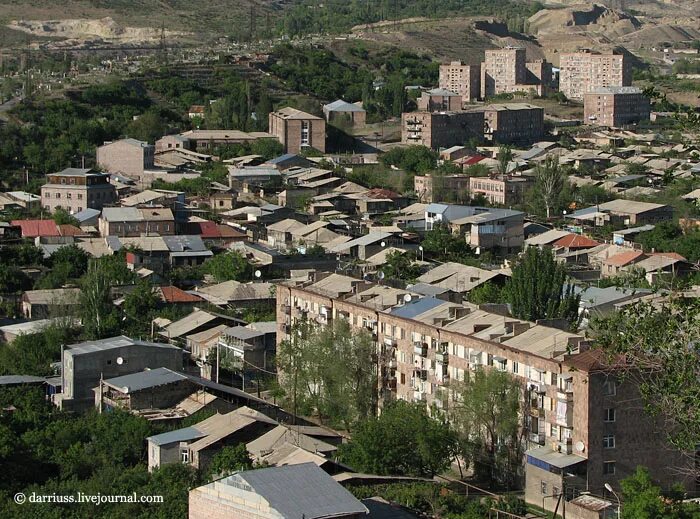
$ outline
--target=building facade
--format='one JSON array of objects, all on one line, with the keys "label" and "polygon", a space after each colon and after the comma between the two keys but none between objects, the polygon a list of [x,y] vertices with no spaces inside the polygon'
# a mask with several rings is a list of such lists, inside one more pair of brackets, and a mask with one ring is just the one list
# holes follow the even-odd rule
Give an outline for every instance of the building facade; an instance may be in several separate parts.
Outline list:
[{"label": "building facade", "polygon": [[117,173],[135,179],[141,179],[145,170],[154,168],[155,147],[145,142],[130,138],[127,138],[112,142],[107,142],[97,148],[96,153],[96,161],[99,166],[109,173]]},{"label": "building facade", "polygon": [[53,212],[57,209],[63,209],[72,214],[80,212],[87,208],[96,209],[102,209],[105,205],[116,203],[117,199],[116,189],[109,181],[109,175],[94,171],[90,169],[67,168],[62,171],[47,175],[47,183],[41,187],[41,204],[44,210]]},{"label": "building facade", "polygon": [[325,120],[321,118],[291,107],[286,107],[269,114],[269,132],[277,138],[282,144],[286,153],[299,153],[306,148],[313,148],[325,154]]},{"label": "building facade", "polygon": [[445,194],[450,194],[450,199],[459,199],[461,193],[468,195],[470,184],[470,179],[469,175],[455,174],[457,175],[440,175],[436,177],[429,173],[425,175],[416,175],[414,178],[414,191],[419,200],[424,203],[430,203],[438,201],[443,201]]},{"label": "building facade", "polygon": [[467,65],[459,61],[453,61],[448,64],[441,64],[439,70],[439,88],[454,92],[462,97],[463,102],[468,102],[481,97],[481,88],[480,65]]},{"label": "building facade", "polygon": [[586,51],[573,53],[562,53],[560,57],[560,82],[559,89],[567,98],[583,100],[585,94],[601,87],[619,87],[630,86],[632,78],[631,65],[625,55],[612,53],[604,54],[597,54]]},{"label": "building facade", "polygon": [[520,89],[515,86],[525,84],[527,75],[526,60],[526,52],[524,48],[516,47],[507,47],[499,49],[489,49],[485,51],[485,59],[481,66],[481,92],[483,97],[487,97],[504,93],[514,92]]},{"label": "building facade", "polygon": [[427,91],[422,93],[421,97],[417,99],[417,104],[418,110],[425,111],[437,112],[448,111],[458,111],[462,110],[463,100],[462,96],[452,91],[439,88]]},{"label": "building facade", "polygon": [[649,120],[651,111],[650,100],[638,87],[601,87],[584,94],[584,122],[588,124],[601,125],[612,127],[617,127]]},{"label": "building facade", "polygon": [[[355,329],[369,330],[377,348],[380,403],[400,399],[445,409],[451,402],[450,381],[461,380],[475,369],[498,370],[511,374],[522,386],[522,408],[521,421],[527,444],[526,481],[526,500],[543,507],[543,496],[550,496],[544,507],[551,511],[557,501],[551,499],[553,487],[567,485],[572,497],[586,491],[602,496],[606,482],[618,489],[620,480],[632,474],[638,465],[649,466],[653,478],[666,488],[675,483],[692,484],[672,470],[683,457],[665,446],[662,429],[658,434],[653,421],[629,403],[639,396],[632,379],[618,377],[615,370],[604,365],[604,355],[590,349],[584,337],[570,332],[485,311],[474,305],[454,303],[385,286],[381,287],[335,274],[319,274],[305,282],[280,284],[277,289],[278,341],[290,339],[294,324],[301,320],[322,326],[337,320],[345,320]],[[340,290],[328,290],[330,286],[345,287]]]},{"label": "building facade", "polygon": [[472,196],[482,194],[488,200],[490,204],[509,206],[522,202],[523,198],[523,194],[528,184],[525,178],[516,178],[509,176],[500,176],[496,177],[471,177],[469,180],[469,189]]},{"label": "building facade", "polygon": [[402,142],[406,144],[423,145],[435,149],[464,144],[473,139],[482,142],[484,131],[484,113],[480,111],[456,112],[436,112],[420,111],[402,114]]},{"label": "building facade", "polygon": [[484,110],[486,136],[492,143],[505,144],[529,144],[541,140],[544,135],[544,108],[525,103],[512,103],[510,104],[494,104],[486,106]]}]

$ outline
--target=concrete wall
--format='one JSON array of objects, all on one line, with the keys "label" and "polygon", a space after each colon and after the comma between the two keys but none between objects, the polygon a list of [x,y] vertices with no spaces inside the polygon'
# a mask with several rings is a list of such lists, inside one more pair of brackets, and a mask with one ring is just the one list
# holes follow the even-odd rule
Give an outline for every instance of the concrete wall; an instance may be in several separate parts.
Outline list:
[{"label": "concrete wall", "polygon": [[109,173],[119,173],[129,177],[138,179],[143,175],[144,169],[153,168],[155,148],[154,146],[140,147],[129,143],[123,140],[121,140],[99,146],[96,151],[96,158],[97,164]]}]

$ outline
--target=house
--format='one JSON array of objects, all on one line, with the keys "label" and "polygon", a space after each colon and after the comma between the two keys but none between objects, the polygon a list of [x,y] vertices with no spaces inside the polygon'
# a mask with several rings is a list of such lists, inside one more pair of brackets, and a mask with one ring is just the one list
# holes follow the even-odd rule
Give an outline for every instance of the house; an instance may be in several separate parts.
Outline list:
[{"label": "house", "polygon": [[281,172],[295,167],[306,168],[315,166],[315,163],[303,156],[295,153],[286,153],[278,157],[271,159],[264,163],[263,165],[275,167]]},{"label": "house", "polygon": [[494,271],[452,262],[446,262],[429,270],[417,278],[418,283],[420,283],[435,287],[464,296],[477,287],[487,282],[502,286],[509,275],[503,271]]},{"label": "house", "polygon": [[189,519],[227,519],[233,517],[258,517],[262,519],[300,518],[313,519],[360,519],[369,513],[368,508],[313,462],[239,472],[191,490],[189,497]]},{"label": "house", "polygon": [[161,330],[157,333],[162,337],[166,338],[171,342],[185,342],[185,337],[204,330],[210,329],[221,324],[226,324],[229,326],[236,326],[245,325],[245,322],[235,318],[221,314],[209,312],[202,310],[196,310],[181,319],[169,323]]},{"label": "house", "polygon": [[337,446],[323,441],[322,439],[304,434],[291,427],[279,425],[256,439],[247,444],[246,448],[254,462],[266,466],[281,466],[312,462],[330,474],[336,474],[338,465],[331,460],[337,451]]},{"label": "house", "polygon": [[22,238],[53,237],[61,237],[61,232],[54,220],[13,220],[11,224],[20,228]]},{"label": "house", "polygon": [[272,305],[274,300],[274,284],[265,282],[254,282],[242,283],[234,280],[231,280],[220,283],[201,287],[197,287],[194,293],[216,306],[225,307],[229,306],[237,308],[245,308],[253,306],[257,306]]},{"label": "house", "polygon": [[325,129],[326,121],[321,118],[291,107],[286,107],[269,114],[269,132],[276,137],[282,144],[286,153],[299,153],[304,149],[310,147],[324,154],[326,149],[325,138]]},{"label": "house", "polygon": [[205,105],[191,105],[188,110],[188,119],[204,119],[205,111]]},{"label": "house", "polygon": [[570,234],[553,242],[551,245],[554,249],[559,249],[567,252],[580,251],[586,249],[590,249],[598,246],[600,243],[584,236],[576,234]]},{"label": "house", "polygon": [[100,380],[140,372],[148,368],[158,368],[165,367],[175,371],[181,370],[183,366],[183,351],[175,346],[132,339],[125,336],[109,338],[85,342],[67,347],[62,351],[62,392],[53,395],[53,402],[63,410],[84,411],[94,406],[95,396],[92,388],[100,387]]},{"label": "house", "polygon": [[673,218],[673,207],[668,205],[629,200],[617,199],[574,212],[566,217],[581,223],[590,225],[601,226],[609,224],[615,226],[637,226],[669,221]]},{"label": "house", "polygon": [[328,123],[342,126],[361,127],[365,126],[366,118],[366,110],[362,108],[361,103],[351,103],[341,100],[337,100],[329,104],[323,105],[323,113]]},{"label": "house", "polygon": [[228,327],[220,335],[218,341],[218,358],[223,368],[224,361],[228,360],[228,369],[234,371],[237,377],[241,378],[244,391],[247,381],[253,379],[257,380],[264,377],[264,371],[269,371],[273,365],[276,352],[276,321],[251,323],[245,326]]},{"label": "house", "polygon": [[58,289],[36,290],[25,291],[22,295],[21,300],[21,311],[23,316],[28,319],[44,319],[69,315],[79,303],[79,298],[81,292],[79,288],[62,288]]},{"label": "house", "polygon": [[306,225],[294,219],[285,219],[267,226],[267,241],[271,247],[277,247],[286,248],[292,243],[293,239],[292,232],[306,227]]},{"label": "house", "polygon": [[188,221],[185,225],[185,230],[187,234],[198,236],[208,245],[221,248],[225,248],[235,242],[248,241],[248,235],[235,229],[231,226],[223,224],[218,224],[212,221],[202,219],[198,217],[190,217]]},{"label": "house", "polygon": [[646,257],[642,251],[636,250],[630,250],[625,252],[621,252],[610,256],[602,260],[601,267],[601,277],[613,277],[621,274],[623,270],[629,270],[629,267],[642,260]]},{"label": "house", "polygon": [[259,186],[272,183],[278,184],[282,184],[282,176],[280,172],[277,168],[268,166],[261,165],[259,166],[229,166],[229,186],[232,187],[239,185],[254,185]]},{"label": "house", "polygon": [[275,136],[265,132],[244,132],[239,130],[219,129],[193,129],[177,135],[167,135],[156,141],[155,146],[155,151],[158,152],[175,149],[177,150],[182,149],[203,153],[211,153],[218,147],[224,145],[250,143],[259,139],[274,138]]},{"label": "house", "polygon": [[37,195],[20,191],[0,193],[0,211],[17,210],[32,210],[40,207],[41,197]]},{"label": "house", "polygon": [[174,212],[169,208],[162,208],[150,207],[146,208],[128,207],[110,207],[104,208],[99,221],[100,236],[135,237],[153,235],[172,235],[176,234]]},{"label": "house", "polygon": [[52,212],[58,209],[63,209],[72,214],[80,212],[87,208],[102,209],[105,205],[116,203],[116,191],[114,187],[109,181],[109,175],[89,169],[67,168],[59,172],[47,175],[47,183],[41,187],[41,204],[44,210]]},{"label": "house", "polygon": [[346,255],[363,260],[367,259],[382,251],[386,247],[396,243],[397,240],[392,233],[384,232],[369,232],[369,233],[354,239],[349,240],[332,247],[329,251],[330,253]]},{"label": "house", "polygon": [[441,88],[437,88],[423,92],[417,100],[417,104],[418,110],[424,111],[435,112],[458,111],[462,110],[463,99],[461,95],[455,92]]},{"label": "house", "polygon": [[120,200],[121,207],[162,207],[169,208],[175,212],[182,209],[185,204],[185,193],[180,191],[176,191],[160,189],[148,189],[138,193],[125,197]]},{"label": "house", "polygon": [[102,146],[98,146],[96,152],[96,159],[97,165],[107,172],[120,174],[133,179],[139,179],[144,175],[144,171],[154,168],[155,147],[145,142],[130,138],[109,142],[105,142]]},{"label": "house", "polygon": [[170,463],[186,463],[199,470],[206,470],[214,455],[221,449],[226,446],[249,442],[277,426],[277,422],[265,415],[253,409],[244,406],[225,414],[216,414],[192,426],[148,437],[148,463],[149,471]]},{"label": "house", "polygon": [[597,317],[604,316],[616,310],[616,305],[623,302],[636,300],[651,293],[651,289],[633,289],[614,286],[603,288],[593,286],[585,288],[574,286],[574,292],[580,296],[579,309],[579,315],[581,319],[581,327],[585,327],[590,321],[591,317]]},{"label": "house", "polygon": [[220,336],[229,326],[226,324],[222,324],[185,336],[186,348],[190,353],[192,358],[200,368],[200,372],[203,378],[212,379],[212,366],[208,359],[210,352],[215,351]]},{"label": "house", "polygon": [[468,189],[472,196],[482,194],[490,204],[496,204],[506,206],[511,206],[522,202],[524,193],[529,184],[527,177],[516,177],[509,175],[505,176],[501,176],[483,177],[473,177],[469,178]]}]

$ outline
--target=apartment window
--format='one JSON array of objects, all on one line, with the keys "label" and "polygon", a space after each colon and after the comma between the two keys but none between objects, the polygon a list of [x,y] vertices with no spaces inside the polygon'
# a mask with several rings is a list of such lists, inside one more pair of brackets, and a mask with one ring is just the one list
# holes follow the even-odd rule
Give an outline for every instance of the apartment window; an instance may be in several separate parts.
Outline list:
[{"label": "apartment window", "polygon": [[83,195],[81,193],[77,194],[77,196],[78,200],[82,200],[83,199]]},{"label": "apartment window", "polygon": [[548,487],[548,485],[546,481],[541,481],[541,492],[543,495],[547,495]]},{"label": "apartment window", "polygon": [[556,425],[552,425],[551,428],[551,437],[552,437],[558,440],[559,438],[559,427]]},{"label": "apartment window", "polygon": [[514,374],[518,374],[519,370],[519,366],[518,362],[514,361],[512,363],[512,371]]},{"label": "apartment window", "polygon": [[616,462],[614,461],[605,461],[603,464],[603,474],[606,475],[614,475],[615,473],[615,468]]},{"label": "apartment window", "polygon": [[71,193],[67,193],[67,198],[70,199],[72,198],[72,194]]},{"label": "apartment window", "polygon": [[606,408],[604,411],[604,421],[609,423],[617,421],[616,420],[616,412],[615,408]]},{"label": "apartment window", "polygon": [[558,377],[557,373],[553,373],[555,372],[551,373],[551,385],[556,386],[558,382]]},{"label": "apartment window", "polygon": [[185,449],[181,449],[180,454],[180,458],[182,463],[189,463],[190,459],[189,458],[189,453],[188,449],[184,448]]},{"label": "apartment window", "polygon": [[613,435],[607,435],[603,436],[603,448],[606,449],[611,449],[615,448],[615,436]]},{"label": "apartment window", "polygon": [[84,209],[82,207],[78,207],[78,212],[80,212]]},{"label": "apartment window", "polygon": [[615,380],[609,379],[610,380],[606,380],[603,387],[605,396],[615,396],[616,394],[616,384]]},{"label": "apartment window", "polygon": [[61,194],[60,193],[56,193],[55,197],[57,198],[55,199],[59,199],[61,198]]},{"label": "apartment window", "polygon": [[310,126],[308,121],[302,121],[301,126],[301,144],[304,145],[309,145],[310,140],[309,139],[310,128],[308,127]]},{"label": "apartment window", "polygon": [[62,178],[61,180],[61,184],[65,184],[66,182],[65,178]]}]

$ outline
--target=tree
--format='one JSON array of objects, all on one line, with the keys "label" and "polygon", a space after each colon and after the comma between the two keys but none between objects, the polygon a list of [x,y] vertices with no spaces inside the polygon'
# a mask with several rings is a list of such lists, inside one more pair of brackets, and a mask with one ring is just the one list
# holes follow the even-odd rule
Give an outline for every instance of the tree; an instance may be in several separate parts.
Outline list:
[{"label": "tree", "polygon": [[14,266],[3,266],[0,269],[0,293],[8,294],[12,293],[21,292],[31,289],[32,285],[31,279],[19,268]]},{"label": "tree", "polygon": [[495,283],[490,281],[473,288],[468,294],[468,301],[478,305],[490,303],[499,303],[503,302],[503,289]]},{"label": "tree", "polygon": [[451,233],[449,229],[442,225],[438,225],[433,229],[425,233],[424,238],[421,244],[424,250],[426,256],[441,261],[449,261],[464,262],[474,258],[474,255],[464,236],[457,236]]},{"label": "tree", "polygon": [[640,465],[633,475],[621,481],[623,499],[621,519],[654,519],[658,518],[671,519],[700,519],[700,507],[697,503],[683,502],[685,496],[682,488],[674,489],[667,495],[663,495],[661,489],[653,483],[648,470]]},{"label": "tree", "polygon": [[578,321],[578,306],[580,298],[574,294],[572,285],[567,282],[567,275],[565,267],[555,261],[552,251],[548,249],[540,249],[536,247],[529,247],[519,259],[513,268],[512,276],[504,288],[504,294],[507,301],[511,306],[511,312],[516,318],[532,321],[543,319],[566,319],[573,325]]},{"label": "tree", "polygon": [[409,403],[398,399],[384,408],[380,416],[361,422],[354,433],[351,442],[340,447],[340,458],[356,470],[373,474],[388,475],[434,476],[447,468],[454,456],[456,437],[446,423],[428,415],[425,405]]},{"label": "tree", "polygon": [[449,412],[451,424],[457,432],[460,443],[460,452],[474,460],[476,472],[505,487],[512,487],[516,482],[516,478],[521,466],[523,442],[521,437],[520,410],[520,403],[522,399],[522,388],[519,382],[507,373],[495,370],[478,369],[474,372],[465,374],[465,380],[452,382],[450,389],[453,393],[453,403]]},{"label": "tree", "polygon": [[349,430],[359,421],[375,414],[377,378],[374,342],[368,330],[357,332],[351,330],[347,322],[340,320],[329,326],[315,326],[311,323],[303,321],[294,326],[290,339],[283,341],[278,350],[277,359],[280,385],[285,394],[285,400],[293,409],[295,414],[317,414],[321,420],[336,424],[340,424]]},{"label": "tree", "polygon": [[91,263],[88,272],[82,279],[80,285],[80,315],[84,329],[85,338],[97,339],[111,336],[117,334],[120,328],[118,314],[111,297],[111,287],[116,284],[116,280],[110,268],[112,265],[104,261],[96,260]]},{"label": "tree", "polygon": [[53,252],[49,258],[49,266],[54,269],[63,267],[67,279],[76,279],[83,275],[87,270],[88,262],[90,258],[89,254],[75,244],[72,244],[61,247]]},{"label": "tree", "polygon": [[245,443],[240,443],[234,446],[227,446],[216,453],[213,457],[209,468],[209,472],[212,477],[217,478],[228,475],[236,471],[249,470],[253,468],[253,462],[249,455]]},{"label": "tree", "polygon": [[501,146],[498,150],[496,158],[497,162],[497,170],[500,175],[507,175],[509,172],[509,165],[513,158],[513,153],[511,148],[507,146]]},{"label": "tree", "polygon": [[252,267],[243,255],[235,251],[220,253],[209,260],[204,264],[204,271],[214,277],[217,282],[221,282],[229,280],[246,281],[251,279],[252,271]]},{"label": "tree", "polygon": [[413,280],[420,275],[421,268],[410,258],[408,253],[399,251],[393,251],[387,255],[386,261],[381,270],[388,278],[409,281]]},{"label": "tree", "polygon": [[125,296],[123,305],[124,317],[127,324],[126,328],[130,336],[144,337],[149,335],[150,331],[150,322],[157,307],[160,301],[156,294],[153,286],[147,280],[140,280],[135,288]]},{"label": "tree", "polygon": [[534,188],[545,207],[547,220],[551,217],[551,212],[565,184],[565,177],[559,165],[557,157],[549,156],[542,162],[538,163],[535,169],[535,175],[536,179]]},{"label": "tree", "polygon": [[58,208],[54,210],[52,217],[55,223],[59,225],[63,225],[67,224],[72,225],[79,227],[79,221],[74,217],[66,210],[62,208]]}]

